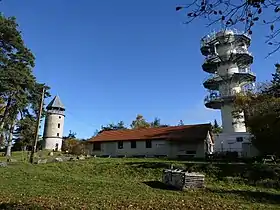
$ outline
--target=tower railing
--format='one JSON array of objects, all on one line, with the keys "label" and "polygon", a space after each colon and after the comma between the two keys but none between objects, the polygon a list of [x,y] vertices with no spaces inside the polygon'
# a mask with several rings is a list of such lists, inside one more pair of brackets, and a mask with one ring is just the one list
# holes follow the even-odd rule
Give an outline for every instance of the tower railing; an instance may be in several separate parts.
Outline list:
[{"label": "tower railing", "polygon": [[252,56],[252,53],[248,51],[249,50],[241,47],[236,48],[231,49],[231,51],[230,52],[234,54],[240,53],[241,54],[250,54],[248,55]]},{"label": "tower railing", "polygon": [[205,62],[210,62],[212,60],[216,59],[220,59],[218,55],[216,54],[211,54],[205,57]]},{"label": "tower railing", "polygon": [[[216,39],[216,38],[220,36],[219,32],[217,33],[216,34],[215,32],[201,39],[201,47],[204,47],[205,46]],[[236,29],[227,29],[222,32],[224,34],[234,33],[232,34],[237,35],[243,35],[250,39],[251,39],[251,36],[247,33],[242,32]]]},{"label": "tower railing", "polygon": [[252,71],[250,67],[246,68],[241,68],[239,69],[239,73],[246,73],[256,76],[256,74]]},{"label": "tower railing", "polygon": [[247,91],[243,89],[239,92],[237,92],[234,90],[229,91],[225,94],[218,93],[220,92],[218,91],[210,91],[210,94],[208,95],[204,98],[204,102],[207,103],[214,101],[221,101],[225,98],[237,96],[235,95],[240,94],[245,94],[246,92]]}]

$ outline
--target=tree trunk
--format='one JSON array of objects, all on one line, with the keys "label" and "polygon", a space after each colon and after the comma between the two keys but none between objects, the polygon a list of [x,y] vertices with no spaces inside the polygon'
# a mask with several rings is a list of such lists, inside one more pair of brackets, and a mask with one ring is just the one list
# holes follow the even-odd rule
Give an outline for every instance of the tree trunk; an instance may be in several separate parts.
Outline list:
[{"label": "tree trunk", "polygon": [[[7,105],[6,105],[4,113],[0,123],[0,131],[3,131],[4,125],[6,123],[4,123],[7,116],[8,116],[8,112],[11,104],[12,98],[10,97],[7,102]],[[2,136],[2,133],[1,134]]]},{"label": "tree trunk", "polygon": [[9,135],[7,143],[7,147],[6,154],[7,161],[10,161],[11,155],[12,142],[13,138],[14,125],[14,121],[10,127],[9,131]]}]

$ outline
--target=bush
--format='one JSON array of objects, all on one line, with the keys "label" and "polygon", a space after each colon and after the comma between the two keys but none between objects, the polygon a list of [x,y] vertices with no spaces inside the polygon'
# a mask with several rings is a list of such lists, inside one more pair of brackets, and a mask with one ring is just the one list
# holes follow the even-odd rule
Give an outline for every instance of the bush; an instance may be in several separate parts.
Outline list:
[{"label": "bush", "polygon": [[269,188],[280,189],[280,180],[264,179],[265,180],[260,180],[255,183],[256,186],[264,187]]}]

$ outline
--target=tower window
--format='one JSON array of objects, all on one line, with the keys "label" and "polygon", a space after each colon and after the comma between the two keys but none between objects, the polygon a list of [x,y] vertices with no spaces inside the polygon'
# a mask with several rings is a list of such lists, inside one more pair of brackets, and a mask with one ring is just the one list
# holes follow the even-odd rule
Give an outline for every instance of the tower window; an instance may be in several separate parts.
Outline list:
[{"label": "tower window", "polygon": [[59,116],[59,119],[61,119],[61,116]]},{"label": "tower window", "polygon": [[58,123],[58,128],[60,128],[60,123]]},{"label": "tower window", "polygon": [[59,133],[57,133],[57,137],[59,137]]}]

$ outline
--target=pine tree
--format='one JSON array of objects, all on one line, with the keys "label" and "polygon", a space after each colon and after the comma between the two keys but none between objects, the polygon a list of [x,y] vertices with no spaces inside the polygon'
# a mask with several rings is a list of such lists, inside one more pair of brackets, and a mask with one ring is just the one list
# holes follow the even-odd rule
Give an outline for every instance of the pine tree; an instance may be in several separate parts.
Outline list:
[{"label": "pine tree", "polygon": [[157,128],[155,127],[161,127],[160,119],[156,117],[152,123],[151,121],[151,127]]},{"label": "pine tree", "polygon": [[276,98],[280,97],[280,64],[276,63],[278,64],[275,64],[276,70],[274,74],[272,74],[272,78],[273,77],[271,82],[272,84],[271,88],[270,93],[271,94],[275,97],[278,97]]},{"label": "pine tree", "polygon": [[221,133],[222,131],[222,129],[219,125],[216,119],[215,118],[213,125],[212,124],[212,129],[213,133]]}]

